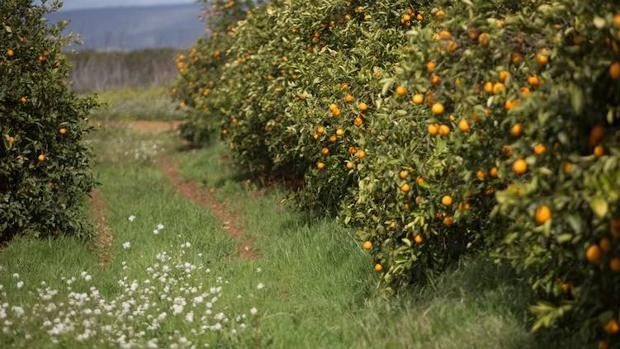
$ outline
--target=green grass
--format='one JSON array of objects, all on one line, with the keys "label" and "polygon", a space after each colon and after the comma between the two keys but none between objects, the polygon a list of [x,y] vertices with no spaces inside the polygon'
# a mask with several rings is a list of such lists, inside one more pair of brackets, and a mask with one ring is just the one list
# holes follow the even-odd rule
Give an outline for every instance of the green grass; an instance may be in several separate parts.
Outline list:
[{"label": "green grass", "polygon": [[[125,130],[100,130],[90,141],[98,156],[97,175],[108,208],[107,215],[114,237],[111,263],[103,269],[97,265],[97,257],[92,244],[69,238],[54,240],[19,239],[0,252],[0,284],[5,286],[0,295],[0,303],[9,303],[7,312],[14,324],[6,325],[0,317],[0,328],[9,328],[0,338],[0,347],[119,347],[112,340],[124,334],[142,347],[153,337],[160,347],[168,347],[186,337],[198,346],[254,348],[531,348],[548,346],[552,342],[528,333],[526,308],[530,298],[527,288],[506,268],[499,267],[483,256],[467,258],[452,270],[432,277],[427,285],[413,287],[397,298],[382,299],[376,289],[378,279],[372,268],[371,258],[355,243],[351,232],[332,218],[310,219],[282,204],[285,194],[276,189],[257,192],[223,163],[224,146],[216,145],[208,149],[173,154],[181,163],[183,176],[217,189],[215,195],[230,206],[261,256],[256,261],[244,260],[235,255],[234,244],[211,213],[179,196],[151,160],[162,150],[171,151],[176,141],[172,135],[135,135]],[[113,311],[109,317],[83,314],[84,307],[67,307],[67,296],[71,291],[87,292],[92,285],[108,300],[117,299],[119,304],[133,300],[138,304],[150,304],[150,308],[132,318]],[[175,298],[182,297],[189,301],[195,294],[190,289],[208,290],[216,285],[224,287],[211,315],[204,315],[205,307],[194,308],[197,318],[191,323],[183,318],[191,306],[186,306],[181,316],[170,316],[155,330],[148,329],[151,318],[164,311],[169,312]],[[59,336],[57,345],[41,327],[45,319],[66,318],[70,309],[77,309],[76,320],[99,319],[95,328],[114,327],[113,333],[99,333],[81,343],[75,338],[83,329]],[[60,293],[51,300],[65,305],[49,312],[31,306],[38,304],[47,305],[35,291],[43,280]],[[168,293],[161,284],[149,291],[146,280],[156,285],[157,280],[147,268],[160,271],[163,263],[172,267]],[[213,324],[216,312],[225,313],[230,319],[221,331],[198,333],[203,323]],[[18,319],[11,308],[14,304],[26,308],[26,315]],[[171,258],[170,262],[158,263],[156,255],[165,250]],[[236,314],[245,314],[246,330],[242,330],[235,319]],[[128,286],[134,279],[141,285],[133,296]],[[183,271],[183,263],[190,263],[198,268],[189,274]],[[166,227],[157,236],[152,231],[159,222]],[[80,277],[83,270],[93,277],[89,283]],[[69,287],[62,276],[78,278]],[[135,332],[145,331],[145,338],[135,338]],[[15,288],[19,279],[25,282],[21,289]],[[248,312],[253,306],[259,311],[253,316]],[[131,242],[129,250],[122,247],[124,242]],[[130,215],[136,215],[134,223],[127,220]],[[205,321],[199,321],[199,315],[207,316]],[[181,248],[188,241],[192,247]]]},{"label": "green grass", "polygon": [[102,103],[101,107],[94,111],[92,115],[95,120],[103,122],[114,121],[141,120],[178,120],[183,118],[183,114],[177,107],[165,88],[161,87],[149,87],[151,88],[137,89],[127,88],[108,90],[102,92],[97,95],[98,100]]}]

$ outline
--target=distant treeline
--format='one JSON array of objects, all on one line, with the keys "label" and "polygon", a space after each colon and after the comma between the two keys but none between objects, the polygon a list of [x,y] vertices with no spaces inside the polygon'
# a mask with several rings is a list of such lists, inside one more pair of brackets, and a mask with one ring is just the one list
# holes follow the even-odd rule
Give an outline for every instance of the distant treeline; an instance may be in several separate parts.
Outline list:
[{"label": "distant treeline", "polygon": [[129,87],[144,87],[168,84],[173,81],[177,73],[175,65],[175,58],[178,51],[171,49],[148,49],[139,51],[123,52],[107,52],[85,51],[68,54],[68,58],[72,61],[73,69],[71,77],[73,86],[77,91],[99,91],[116,88]]}]

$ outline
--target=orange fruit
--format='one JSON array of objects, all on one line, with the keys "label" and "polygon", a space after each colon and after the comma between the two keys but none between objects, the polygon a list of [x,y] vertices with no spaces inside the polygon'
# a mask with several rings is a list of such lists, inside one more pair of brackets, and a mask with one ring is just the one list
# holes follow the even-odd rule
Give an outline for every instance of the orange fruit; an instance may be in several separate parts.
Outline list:
[{"label": "orange fruit", "polygon": [[402,86],[398,86],[395,91],[396,94],[401,97],[406,95],[408,92],[406,87]]},{"label": "orange fruit", "polygon": [[326,167],[325,163],[324,163],[320,161],[319,160],[316,164],[317,169],[322,170]]},{"label": "orange fruit", "polygon": [[613,22],[615,27],[620,27],[620,14],[615,14],[613,18]]},{"label": "orange fruit", "polygon": [[423,236],[421,234],[417,234],[414,238],[414,240],[417,245],[421,245],[424,241]]},{"label": "orange fruit", "polygon": [[522,87],[520,90],[521,95],[524,97],[528,97],[531,93],[530,89],[527,87]]},{"label": "orange fruit", "polygon": [[363,248],[363,249],[367,250],[371,250],[373,246],[372,242],[368,241],[365,241],[362,246]]},{"label": "orange fruit", "polygon": [[383,266],[381,264],[377,263],[376,265],[375,263],[374,270],[377,272],[381,272],[383,270]]},{"label": "orange fruit", "polygon": [[352,103],[354,101],[354,97],[350,94],[348,94],[343,97],[345,98],[343,98],[346,103]]},{"label": "orange fruit", "polygon": [[319,126],[316,131],[318,135],[319,134],[324,134],[325,132],[325,127],[321,126]]},{"label": "orange fruit", "polygon": [[332,109],[330,107],[330,110],[331,112],[334,117],[337,117],[341,115],[341,111],[340,108],[336,107]]},{"label": "orange fruit", "polygon": [[562,171],[566,174],[568,174],[572,172],[573,168],[574,165],[572,163],[568,162],[564,162],[562,165]]},{"label": "orange fruit", "polygon": [[526,173],[528,169],[528,167],[526,161],[522,159],[517,159],[513,164],[513,172],[518,175],[521,175]]},{"label": "orange fruit", "polygon": [[400,188],[401,192],[405,193],[405,194],[410,192],[410,188],[411,189],[409,184],[405,183],[400,186]]},{"label": "orange fruit", "polygon": [[562,282],[560,285],[560,288],[564,294],[569,294],[571,289],[571,284],[566,282]]},{"label": "orange fruit", "polygon": [[436,103],[432,105],[431,112],[435,115],[441,115],[443,114],[445,110],[444,106],[440,103]]},{"label": "orange fruit", "polygon": [[421,176],[418,176],[416,179],[416,183],[417,185],[421,185],[425,183],[425,179]]},{"label": "orange fruit", "polygon": [[519,106],[519,102],[516,100],[507,100],[504,105],[504,108],[508,111],[509,111]]},{"label": "orange fruit", "polygon": [[443,125],[443,124],[439,126],[439,134],[442,136],[448,136],[450,133],[450,129],[447,125]]},{"label": "orange fruit", "polygon": [[514,65],[518,65],[522,63],[523,62],[523,58],[522,54],[518,53],[519,52],[513,52],[511,56],[511,60]]},{"label": "orange fruit", "polygon": [[536,208],[535,213],[535,220],[538,225],[542,225],[548,221],[552,218],[552,213],[549,207],[545,205],[543,205]]},{"label": "orange fruit", "polygon": [[443,224],[449,227],[450,225],[451,227],[454,223],[454,218],[450,216],[443,218]]},{"label": "orange fruit", "polygon": [[537,155],[543,155],[546,151],[547,150],[546,145],[538,143],[540,144],[536,144],[533,148],[534,153]]},{"label": "orange fruit", "polygon": [[13,57],[14,55],[14,50],[9,48],[9,49],[6,50],[6,56],[9,57]]},{"label": "orange fruit", "polygon": [[604,331],[611,335],[615,335],[619,333],[620,331],[620,323],[615,319],[610,319],[605,325],[604,329],[606,330]]},{"label": "orange fruit", "polygon": [[549,57],[548,55],[545,51],[541,51],[540,53],[536,55],[536,60],[539,65],[543,66],[547,65],[549,61]]},{"label": "orange fruit", "polygon": [[336,134],[338,137],[342,137],[345,133],[345,131],[343,129],[339,128],[336,130]]},{"label": "orange fruit", "polygon": [[363,112],[367,111],[368,109],[368,105],[366,103],[362,102],[358,104],[358,109]]},{"label": "orange fruit", "polygon": [[452,196],[446,195],[442,197],[441,202],[444,206],[451,206],[453,202]]},{"label": "orange fruit", "polygon": [[484,91],[488,94],[493,94],[493,87],[494,87],[492,82],[486,82],[484,85]]},{"label": "orange fruit", "polygon": [[483,181],[486,179],[486,174],[484,170],[481,169],[476,172],[476,176],[478,180]]},{"label": "orange fruit", "polygon": [[436,63],[432,61],[431,61],[427,63],[426,66],[428,72],[431,73],[435,70],[436,66]]},{"label": "orange fruit", "polygon": [[499,83],[499,82],[495,84],[494,83],[493,89],[493,93],[496,95],[498,95],[504,92],[505,90],[505,86],[503,83]]},{"label": "orange fruit", "polygon": [[402,23],[406,23],[411,21],[411,16],[408,14],[404,14],[403,16],[402,14],[401,21]]},{"label": "orange fruit", "polygon": [[597,264],[601,262],[602,257],[602,253],[601,249],[598,245],[594,244],[588,247],[586,251],[586,257],[587,261],[593,264]]},{"label": "orange fruit", "polygon": [[337,137],[336,135],[332,135],[329,137],[329,141],[333,143],[335,143],[337,141]]},{"label": "orange fruit", "polygon": [[20,98],[20,102],[23,104],[26,104],[28,102],[28,98],[27,96],[23,96]]},{"label": "orange fruit", "polygon": [[511,127],[510,132],[511,136],[516,137],[517,137],[521,136],[523,131],[522,124],[520,123],[516,123]]},{"label": "orange fruit", "polygon": [[412,102],[417,105],[421,105],[422,104],[424,100],[424,96],[421,94],[417,94],[412,97]]},{"label": "orange fruit", "polygon": [[604,252],[608,252],[611,248],[611,242],[608,237],[604,237],[599,241],[599,245],[602,251]]},{"label": "orange fruit", "polygon": [[605,155],[605,150],[603,146],[602,145],[598,145],[594,148],[593,153],[596,157],[601,157]]},{"label": "orange fruit", "polygon": [[610,260],[609,265],[610,270],[615,273],[620,272],[620,258],[616,257],[615,257]]},{"label": "orange fruit", "polygon": [[439,9],[436,13],[435,11],[435,15],[437,18],[441,18],[445,16],[445,11],[443,9]]},{"label": "orange fruit", "polygon": [[354,119],[354,125],[357,127],[361,127],[363,124],[363,119],[359,116]]},{"label": "orange fruit", "polygon": [[436,74],[432,74],[430,81],[431,81],[432,85],[437,85],[441,82],[441,78],[437,75]]},{"label": "orange fruit", "polygon": [[490,40],[490,35],[487,33],[483,33],[478,36],[478,43],[483,46],[487,46],[489,44]]},{"label": "orange fruit", "polygon": [[598,349],[609,349],[609,345],[607,341],[604,340],[600,340],[598,343]]},{"label": "orange fruit", "polygon": [[470,126],[466,119],[461,119],[458,124],[458,128],[463,132],[470,132]]},{"label": "orange fruit", "polygon": [[510,74],[508,71],[500,71],[499,74],[499,80],[503,83],[505,83],[508,78],[509,78]]},{"label": "orange fruit", "polygon": [[434,136],[438,134],[439,132],[439,126],[436,124],[430,124],[427,126],[427,130],[430,135]]},{"label": "orange fruit", "polygon": [[59,133],[62,135],[63,135],[67,134],[68,130],[66,128],[62,127],[59,129]]},{"label": "orange fruit", "polygon": [[610,67],[609,69],[609,73],[610,77],[614,80],[616,80],[620,79],[620,62],[613,62]]},{"label": "orange fruit", "polygon": [[496,178],[499,176],[498,169],[497,167],[492,167],[489,171],[490,176]]},{"label": "orange fruit", "polygon": [[540,86],[542,82],[541,82],[540,78],[536,75],[532,75],[528,77],[528,82],[532,87],[536,87],[535,88]]},{"label": "orange fruit", "polygon": [[324,147],[325,148],[322,148],[321,153],[324,157],[325,156],[329,155],[330,152],[328,148]]},{"label": "orange fruit", "polygon": [[346,164],[346,168],[350,170],[353,170],[355,168],[355,164],[351,161],[347,161]]},{"label": "orange fruit", "polygon": [[355,156],[361,159],[365,158],[366,154],[364,150],[358,150],[355,154]]},{"label": "orange fruit", "polygon": [[403,179],[407,179],[409,175],[409,171],[403,170],[399,172],[399,178],[405,180]]}]

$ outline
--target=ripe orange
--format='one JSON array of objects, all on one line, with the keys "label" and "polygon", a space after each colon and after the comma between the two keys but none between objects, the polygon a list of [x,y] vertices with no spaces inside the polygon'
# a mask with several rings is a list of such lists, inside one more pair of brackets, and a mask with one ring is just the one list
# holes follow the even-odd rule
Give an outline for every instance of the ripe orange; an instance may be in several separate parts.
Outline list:
[{"label": "ripe orange", "polygon": [[484,85],[484,91],[488,94],[493,94],[493,87],[494,87],[492,82],[486,82]]},{"label": "ripe orange", "polygon": [[478,180],[483,181],[486,179],[486,174],[484,170],[480,169],[476,171],[476,176]]},{"label": "ripe orange", "polygon": [[609,265],[610,270],[615,273],[620,272],[620,258],[616,257],[615,257],[610,260]]},{"label": "ripe orange", "polygon": [[470,132],[471,129],[469,124],[466,119],[461,119],[458,124],[458,128],[463,132]]},{"label": "ripe orange", "polygon": [[521,136],[523,131],[522,124],[520,123],[516,123],[511,127],[510,132],[511,136],[516,137],[517,137]]},{"label": "ripe orange", "polygon": [[562,171],[566,174],[568,174],[572,172],[573,168],[574,165],[572,163],[568,162],[564,162],[562,165]]},{"label": "ripe orange", "polygon": [[47,158],[45,154],[39,154],[37,158],[39,162],[42,162],[46,160]]},{"label": "ripe orange", "polygon": [[366,103],[362,102],[361,101],[358,105],[358,109],[362,112],[364,112],[368,110],[368,105]]},{"label": "ripe orange", "polygon": [[345,133],[345,131],[343,129],[339,128],[336,130],[336,134],[338,137],[342,137]]},{"label": "ripe orange", "polygon": [[439,126],[436,124],[430,124],[427,126],[427,130],[430,135],[435,136],[439,133]]},{"label": "ripe orange", "polygon": [[433,73],[430,79],[431,83],[436,86],[437,85],[441,82],[441,79],[438,75],[434,74]]},{"label": "ripe orange", "polygon": [[343,98],[346,103],[352,103],[354,101],[354,97],[350,94],[348,94],[343,97],[345,98]]},{"label": "ripe orange", "polygon": [[395,91],[396,94],[401,97],[406,95],[408,92],[406,87],[402,86],[398,86]]},{"label": "ripe orange", "polygon": [[511,56],[511,60],[514,65],[518,65],[522,63],[523,62],[523,58],[522,54],[518,53],[519,52],[513,52]]},{"label": "ripe orange", "polygon": [[409,175],[409,171],[403,170],[399,172],[399,178],[405,180],[403,179],[407,179]]},{"label": "ripe orange", "polygon": [[549,207],[545,205],[543,205],[536,208],[535,213],[535,220],[538,225],[542,225],[548,221],[552,218],[552,213]]},{"label": "ripe orange", "polygon": [[330,110],[333,116],[336,117],[340,116],[341,114],[341,110],[336,105],[336,107],[332,109],[331,107]]},{"label": "ripe orange", "polygon": [[526,173],[528,169],[528,167],[526,161],[522,159],[517,159],[513,164],[513,172],[518,175],[521,175]]},{"label": "ripe orange", "polygon": [[519,106],[519,102],[516,100],[507,100],[504,105],[504,108],[508,111],[509,111]]},{"label": "ripe orange", "polygon": [[320,135],[325,133],[325,127],[321,126],[318,127],[316,132]]},{"label": "ripe orange", "polygon": [[450,129],[447,125],[443,125],[443,124],[439,126],[439,134],[442,136],[448,136],[450,133]]},{"label": "ripe orange", "polygon": [[445,15],[445,11],[443,9],[439,9],[436,13],[435,11],[435,16],[438,18],[443,18]]},{"label": "ripe orange", "polygon": [[620,14],[615,14],[613,18],[613,22],[615,27],[620,27]]},{"label": "ripe orange", "polygon": [[8,50],[7,48],[6,55],[8,57],[13,57],[14,55],[14,50],[9,48]]},{"label": "ripe orange", "polygon": [[490,40],[490,35],[487,33],[483,33],[478,36],[478,43],[483,46],[487,46],[489,44]]},{"label": "ripe orange", "polygon": [[422,104],[424,100],[424,96],[421,94],[417,94],[412,97],[412,99],[413,103],[417,105],[421,105]]},{"label": "ripe orange", "polygon": [[446,195],[442,197],[441,202],[444,206],[451,206],[453,202],[453,200],[451,196],[450,195]]},{"label": "ripe orange", "polygon": [[521,95],[524,97],[528,97],[531,93],[530,89],[527,87],[522,87],[520,90]]},{"label": "ripe orange", "polygon": [[620,331],[620,323],[615,319],[610,319],[605,325],[604,329],[606,330],[604,331],[611,335],[615,335],[619,333]]},{"label": "ripe orange", "polygon": [[542,51],[536,55],[536,60],[539,65],[543,66],[547,65],[549,61],[549,57],[546,51]]},{"label": "ripe orange", "polygon": [[421,245],[424,241],[424,239],[422,235],[421,234],[417,234],[416,236],[415,234],[414,240],[417,245]]},{"label": "ripe orange", "polygon": [[436,103],[432,105],[431,112],[435,115],[441,115],[443,114],[445,110],[444,106],[440,103]]},{"label": "ripe orange", "polygon": [[59,133],[62,135],[63,135],[67,134],[68,130],[66,128],[62,127],[59,129]]},{"label": "ripe orange", "polygon": [[418,176],[416,179],[416,183],[417,185],[421,185],[425,183],[425,179],[421,176]]},{"label": "ripe orange", "polygon": [[363,249],[367,250],[371,250],[373,246],[372,242],[368,241],[365,241],[362,246],[363,248]]},{"label": "ripe orange", "polygon": [[509,78],[510,74],[508,71],[500,71],[499,74],[499,80],[503,83],[505,83],[508,78]]},{"label": "ripe orange", "polygon": [[588,247],[586,251],[586,257],[587,261],[593,264],[597,264],[601,262],[602,257],[602,253],[601,249],[598,245],[594,244]]},{"label": "ripe orange", "polygon": [[355,168],[355,164],[351,161],[347,161],[346,164],[346,168],[350,170],[353,170]]},{"label": "ripe orange", "polygon": [[411,16],[408,14],[404,14],[403,16],[402,14],[401,21],[402,23],[406,23],[411,21]]},{"label": "ripe orange", "polygon": [[593,153],[596,157],[601,157],[605,155],[605,150],[603,146],[602,145],[598,145],[594,148]]},{"label": "ripe orange", "polygon": [[330,152],[328,148],[324,147],[323,149],[322,147],[321,154],[324,156],[328,156]]},{"label": "ripe orange", "polygon": [[358,150],[355,154],[355,156],[359,158],[360,159],[361,159],[365,158],[366,154],[364,150]]},{"label": "ripe orange", "polygon": [[361,127],[363,124],[363,119],[359,116],[354,119],[354,125],[357,127]]},{"label": "ripe orange", "polygon": [[454,223],[454,218],[450,216],[443,218],[443,224],[449,227],[450,225],[451,227]]},{"label": "ripe orange", "polygon": [[492,167],[489,171],[490,176],[496,178],[499,176],[498,169],[497,167]]},{"label": "ripe orange", "polygon": [[532,87],[536,87],[535,88],[540,86],[542,82],[541,82],[540,78],[536,75],[532,75],[528,77],[528,82]]},{"label": "ripe orange", "polygon": [[614,80],[616,80],[620,79],[620,62],[613,62],[610,67],[609,69],[609,73],[610,77]]},{"label": "ripe orange", "polygon": [[383,266],[381,264],[377,263],[376,265],[375,263],[374,270],[377,272],[381,272],[383,270]]},{"label": "ripe orange", "polygon": [[28,98],[27,96],[23,96],[20,98],[20,102],[23,104],[26,104],[28,102]]},{"label": "ripe orange", "polygon": [[410,192],[410,188],[411,189],[409,184],[405,183],[400,186],[400,188],[401,192],[405,193],[405,194]]},{"label": "ripe orange", "polygon": [[434,72],[434,71],[436,67],[436,63],[432,61],[431,61],[427,63],[426,67],[428,72],[430,73]]},{"label": "ripe orange", "polygon": [[498,83],[500,82],[496,83],[495,83],[493,87],[493,93],[496,95],[498,95],[504,92],[505,90],[505,85],[502,83]]},{"label": "ripe orange", "polygon": [[547,150],[546,146],[543,144],[539,144],[541,143],[537,144],[533,147],[533,150],[536,155],[543,155]]},{"label": "ripe orange", "polygon": [[336,135],[332,135],[329,137],[329,141],[333,143],[335,143],[337,141],[337,137]]}]

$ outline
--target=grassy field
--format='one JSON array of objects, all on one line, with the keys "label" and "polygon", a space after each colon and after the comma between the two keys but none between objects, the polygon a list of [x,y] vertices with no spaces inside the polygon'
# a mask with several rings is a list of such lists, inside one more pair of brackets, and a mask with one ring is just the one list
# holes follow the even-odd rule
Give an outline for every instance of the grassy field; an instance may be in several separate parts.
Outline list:
[{"label": "grassy field", "polygon": [[179,120],[182,116],[182,112],[178,110],[176,104],[172,102],[168,95],[168,91],[163,87],[149,87],[151,88],[139,89],[124,88],[108,90],[98,93],[98,98],[103,105],[92,114],[94,119],[104,122],[124,120]]},{"label": "grassy field", "polygon": [[[113,239],[110,264],[98,265],[98,246],[69,238],[46,240],[17,239],[0,252],[0,327],[0,347],[38,348],[53,347],[222,347],[257,348],[528,348],[558,346],[557,342],[538,337],[528,332],[526,308],[530,295],[509,270],[497,266],[483,256],[472,256],[450,271],[435,276],[425,285],[416,286],[400,297],[382,299],[375,288],[377,281],[370,258],[354,241],[352,232],[332,218],[309,218],[284,205],[286,194],[276,189],[260,190],[237,176],[226,160],[224,146],[217,144],[205,150],[178,151],[178,139],[173,133],[155,134],[136,133],[113,122],[110,127],[97,130],[89,141],[97,156],[96,173],[107,208],[105,212]],[[157,160],[163,154],[176,159],[183,177],[213,190],[212,194],[230,210],[244,231],[245,237],[259,253],[256,259],[241,258],[236,252],[235,243],[216,216],[203,207],[187,200],[177,192],[159,168]],[[102,120],[128,120],[143,116],[123,107],[123,112]]]}]

